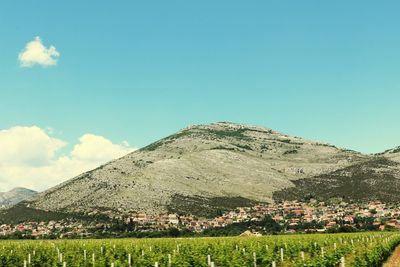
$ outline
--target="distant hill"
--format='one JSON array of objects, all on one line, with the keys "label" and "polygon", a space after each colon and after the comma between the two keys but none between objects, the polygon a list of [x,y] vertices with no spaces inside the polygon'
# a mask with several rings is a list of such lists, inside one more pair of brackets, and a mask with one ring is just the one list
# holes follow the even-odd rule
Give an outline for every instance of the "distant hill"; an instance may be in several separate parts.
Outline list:
[{"label": "distant hill", "polygon": [[[301,191],[290,191],[288,198],[303,198],[305,194],[321,194],[321,196],[332,196],[321,190],[315,190],[307,181],[315,181],[316,177],[327,179],[325,175],[333,174],[368,164],[374,160],[376,156],[366,155],[353,151],[339,148],[332,145],[283,134],[267,128],[223,122],[206,125],[197,125],[188,127],[178,132],[118,159],[92,170],[39,194],[30,204],[33,208],[54,211],[90,211],[94,209],[102,209],[126,211],[137,211],[153,214],[165,212],[190,213],[202,216],[212,216],[221,211],[262,202],[271,202],[286,196],[281,193],[301,186]],[[335,179],[329,187],[334,188],[334,183],[339,183],[340,179]],[[387,168],[392,168],[389,162]],[[379,180],[376,185],[379,189]]]},{"label": "distant hill", "polygon": [[20,202],[31,198],[37,194],[37,192],[29,189],[18,187],[20,188],[15,188],[7,192],[0,192],[0,208],[7,208],[16,204]]}]

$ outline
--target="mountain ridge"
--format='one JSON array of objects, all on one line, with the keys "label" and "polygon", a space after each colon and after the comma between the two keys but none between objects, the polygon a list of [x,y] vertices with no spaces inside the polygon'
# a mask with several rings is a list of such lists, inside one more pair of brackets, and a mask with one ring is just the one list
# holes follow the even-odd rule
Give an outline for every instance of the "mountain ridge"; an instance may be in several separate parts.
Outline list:
[{"label": "mountain ridge", "polygon": [[[103,209],[145,212],[151,214],[166,212],[190,213],[196,207],[210,212],[231,207],[230,202],[241,204],[274,201],[274,192],[294,187],[294,181],[328,173],[368,160],[370,156],[324,143],[291,136],[263,127],[224,122],[190,126],[129,154],[69,180],[38,195],[36,199],[29,204],[33,207],[46,210],[88,211]],[[189,203],[186,207],[183,203]]]}]

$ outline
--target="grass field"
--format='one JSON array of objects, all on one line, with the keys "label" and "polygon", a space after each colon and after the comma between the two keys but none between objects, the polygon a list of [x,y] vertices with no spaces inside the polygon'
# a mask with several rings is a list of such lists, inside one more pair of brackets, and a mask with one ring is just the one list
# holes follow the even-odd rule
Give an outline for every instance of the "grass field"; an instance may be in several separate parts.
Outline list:
[{"label": "grass field", "polygon": [[164,239],[106,239],[90,240],[0,241],[0,266],[93,266],[227,266],[323,266],[339,266],[343,264],[347,266],[381,266],[400,242],[400,234],[395,232],[370,232],[368,233],[296,235],[286,236],[245,237]]}]

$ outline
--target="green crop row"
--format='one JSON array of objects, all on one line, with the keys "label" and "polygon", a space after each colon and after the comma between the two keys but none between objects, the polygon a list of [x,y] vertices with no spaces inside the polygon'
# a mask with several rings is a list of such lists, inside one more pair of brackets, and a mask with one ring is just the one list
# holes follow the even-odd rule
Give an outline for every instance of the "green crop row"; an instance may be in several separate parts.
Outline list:
[{"label": "green crop row", "polygon": [[380,233],[373,232],[369,233],[334,234],[251,237],[230,237],[224,238],[144,239],[70,240],[24,241],[0,241],[0,266],[24,266],[28,267],[41,266],[112,266],[116,267],[123,266],[189,266],[215,266],[229,266],[236,267],[250,266],[254,267],[261,266],[337,266],[343,262],[347,266],[380,266],[400,242],[400,234],[394,232]]}]

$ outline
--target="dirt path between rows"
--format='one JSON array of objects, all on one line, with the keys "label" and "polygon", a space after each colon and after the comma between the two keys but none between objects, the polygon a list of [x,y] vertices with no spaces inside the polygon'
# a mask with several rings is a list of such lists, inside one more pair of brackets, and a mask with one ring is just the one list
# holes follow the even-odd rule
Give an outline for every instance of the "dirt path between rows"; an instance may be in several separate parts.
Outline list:
[{"label": "dirt path between rows", "polygon": [[387,262],[383,264],[383,267],[400,267],[400,246],[398,246],[390,257]]}]

